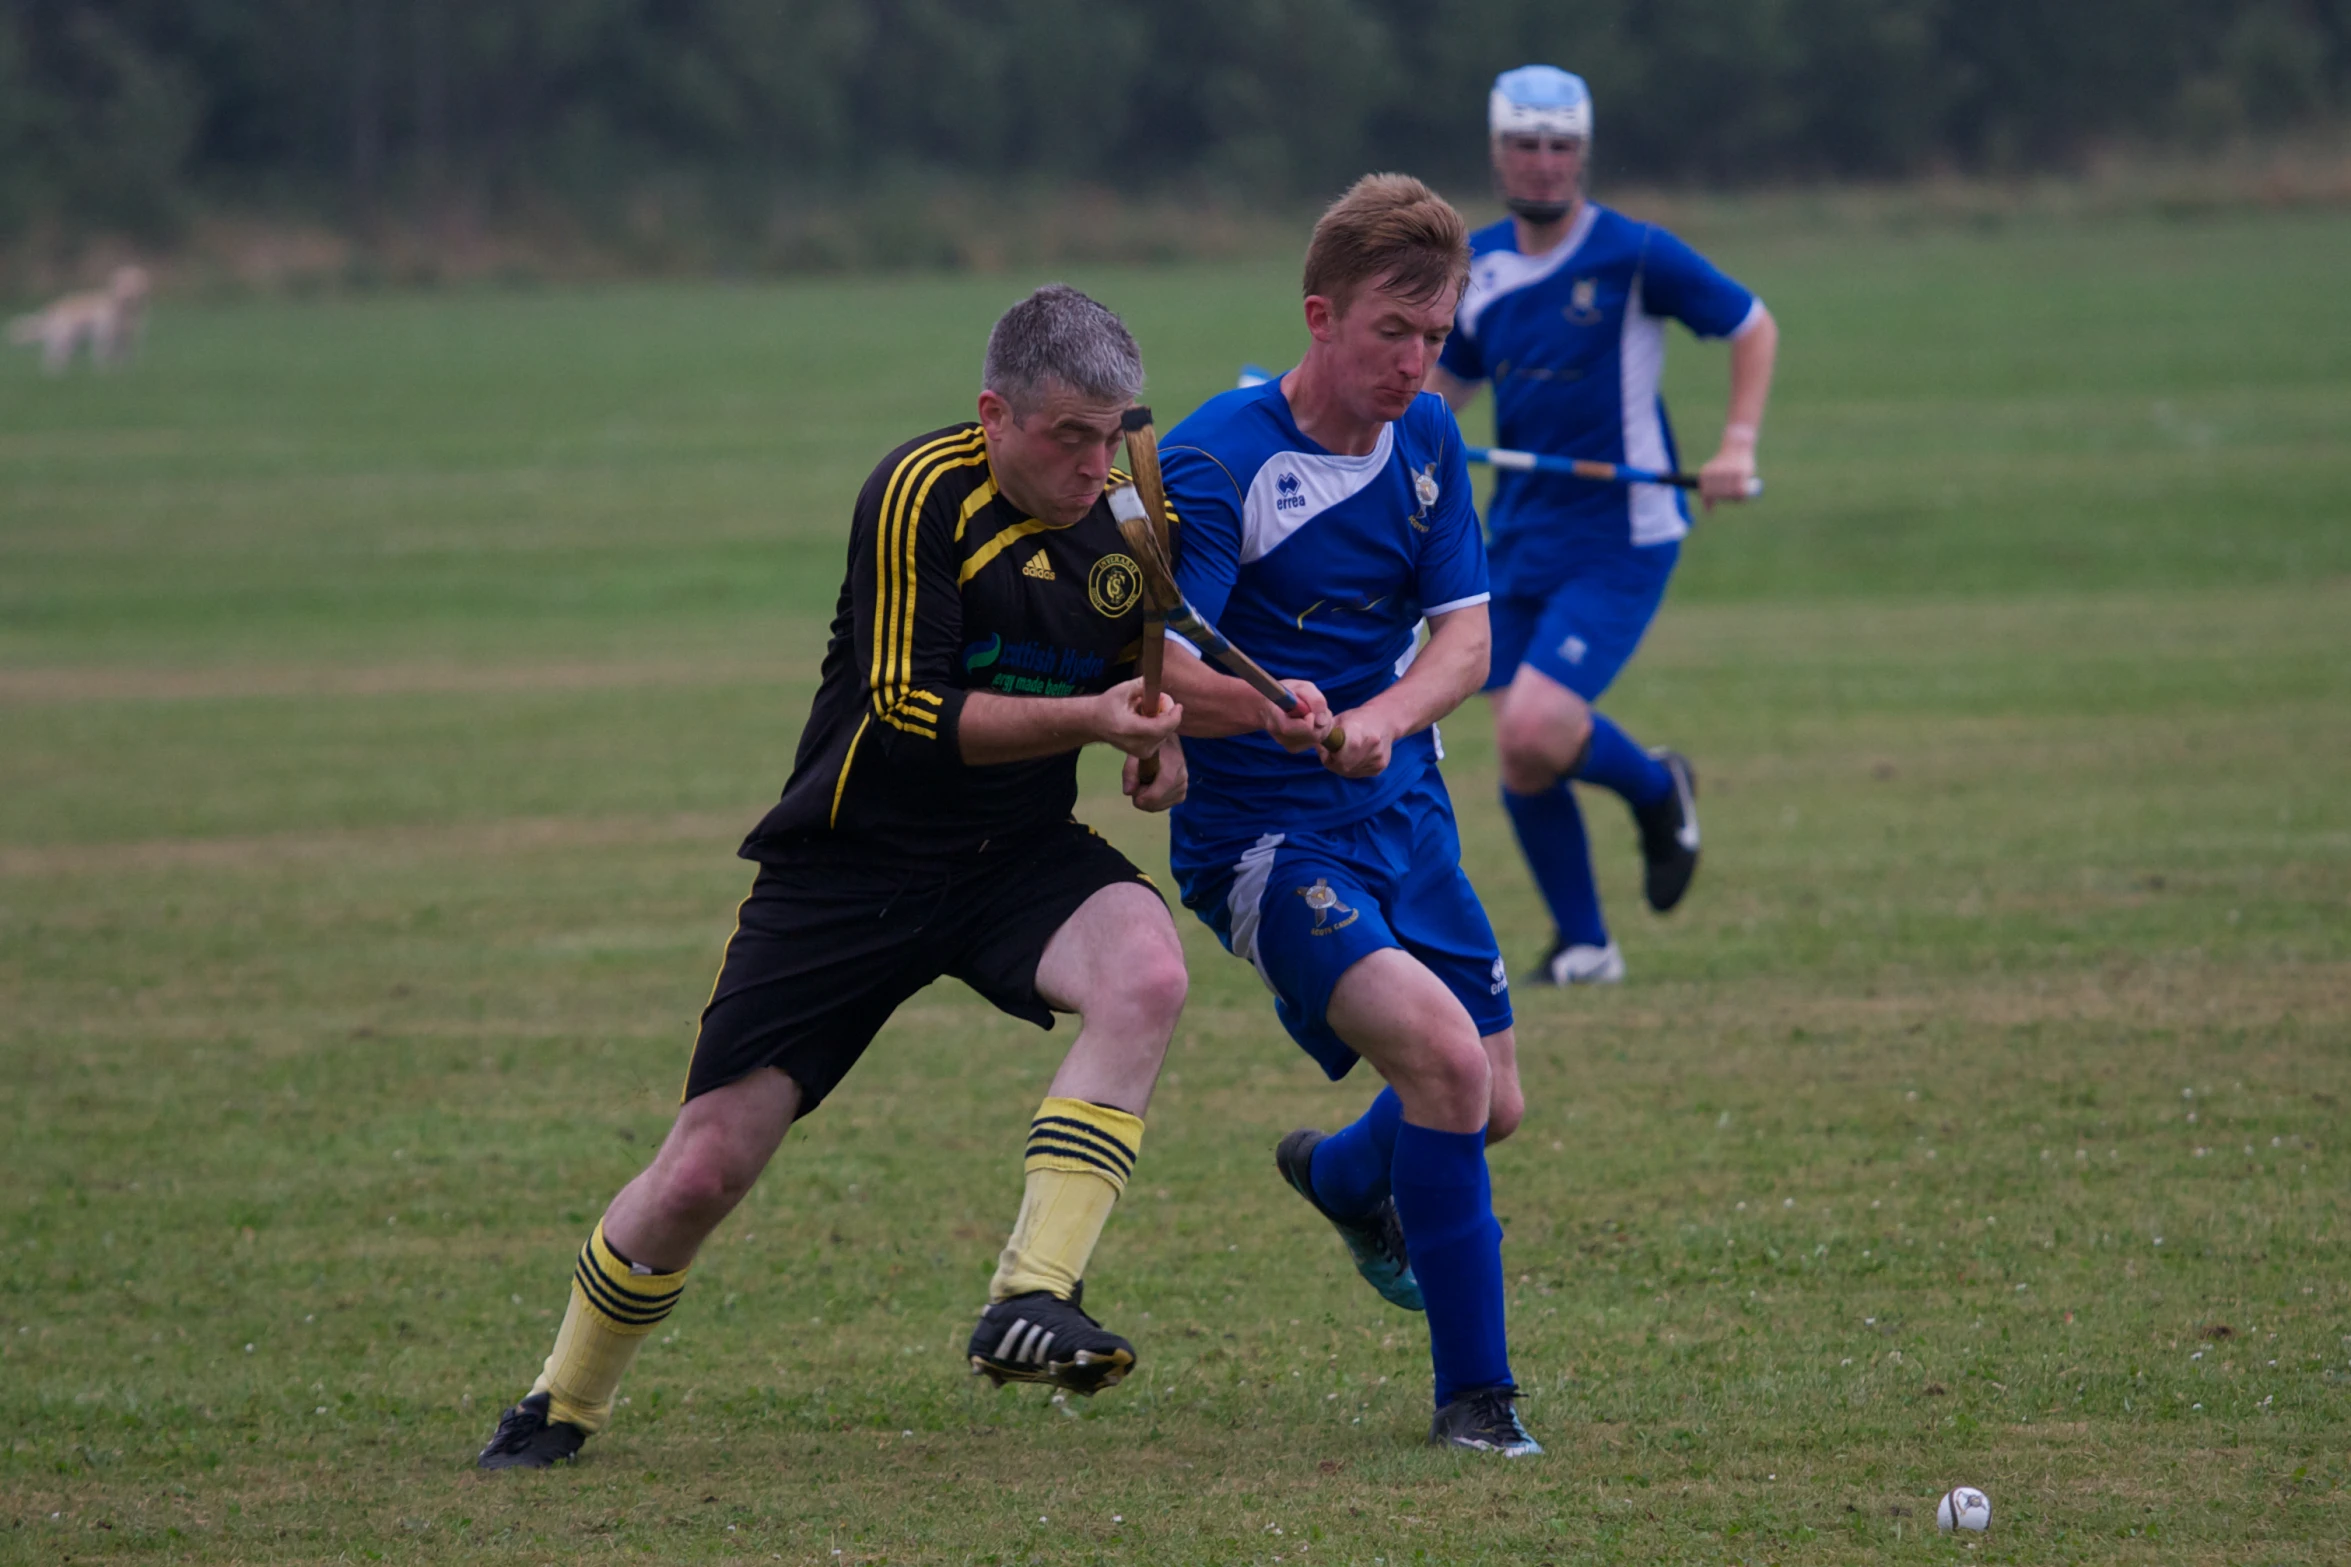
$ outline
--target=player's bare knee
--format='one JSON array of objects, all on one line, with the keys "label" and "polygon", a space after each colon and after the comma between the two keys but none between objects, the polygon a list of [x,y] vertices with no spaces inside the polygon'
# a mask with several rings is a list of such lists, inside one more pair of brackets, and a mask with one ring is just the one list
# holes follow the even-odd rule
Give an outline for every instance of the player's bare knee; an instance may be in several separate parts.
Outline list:
[{"label": "player's bare knee", "polygon": [[1506,704],[1497,720],[1496,743],[1504,787],[1514,793],[1533,794],[1544,792],[1572,769],[1588,744],[1592,728],[1589,710],[1579,703],[1565,713],[1540,713],[1532,701]]},{"label": "player's bare knee", "polygon": [[1188,997],[1188,973],[1179,949],[1171,947],[1149,949],[1127,973],[1124,986],[1128,1004],[1136,1012],[1138,1021],[1147,1025],[1150,1031],[1162,1039],[1171,1034]]},{"label": "player's bare knee", "polygon": [[1565,708],[1530,718],[1526,747],[1555,777],[1573,771],[1585,755],[1593,732],[1591,709],[1579,701],[1572,701]]},{"label": "player's bare knee", "polygon": [[1491,1094],[1491,1065],[1484,1052],[1473,1040],[1467,1048],[1452,1048],[1444,1052],[1442,1068],[1446,1081],[1464,1094],[1485,1098]]},{"label": "player's bare knee", "polygon": [[1513,794],[1529,796],[1543,794],[1553,787],[1561,775],[1559,768],[1544,758],[1530,757],[1524,752],[1502,751],[1500,758],[1501,781],[1505,790]]},{"label": "player's bare knee", "polygon": [[1529,721],[1520,706],[1506,703],[1496,712],[1495,741],[1498,758],[1504,770],[1506,783],[1511,772],[1522,772],[1541,763],[1540,727]]},{"label": "player's bare knee", "polygon": [[1506,1083],[1497,1078],[1491,1090],[1486,1138],[1489,1146],[1505,1140],[1517,1130],[1523,1119],[1525,1104],[1523,1095],[1515,1082]]},{"label": "player's bare knee", "polygon": [[680,1147],[666,1147],[656,1165],[655,1194],[665,1216],[683,1223],[714,1223],[732,1210],[755,1183],[765,1163],[751,1158],[714,1130],[688,1137]]},{"label": "player's bare knee", "polygon": [[1580,762],[1589,746],[1594,727],[1591,709],[1578,700],[1558,722],[1556,728],[1560,753],[1567,759],[1566,766],[1571,769]]},{"label": "player's bare knee", "polygon": [[1103,1029],[1121,1037],[1150,1038],[1165,1046],[1188,996],[1188,974],[1179,945],[1171,929],[1130,943],[1103,970],[1090,975],[1077,1007],[1088,1026]]},{"label": "player's bare knee", "polygon": [[677,1220],[691,1224],[716,1224],[734,1210],[760,1174],[755,1170],[740,1170],[720,1156],[696,1156],[670,1170],[670,1179],[662,1185],[663,1207]]},{"label": "player's bare knee", "polygon": [[1491,1094],[1491,1064],[1474,1034],[1457,1040],[1449,1029],[1431,1040],[1430,1048],[1422,1053],[1417,1074],[1423,1090],[1446,1107],[1449,1119],[1475,1124],[1487,1120],[1486,1107]]},{"label": "player's bare knee", "polygon": [[655,1192],[661,1216],[673,1223],[705,1223],[729,1210],[733,1204],[724,1170],[718,1163],[697,1154],[672,1162],[662,1171]]},{"label": "player's bare knee", "polygon": [[1104,980],[1080,1005],[1079,1014],[1087,1031],[1134,1045],[1145,1044],[1163,1054],[1188,995],[1188,979],[1179,955],[1151,955],[1123,961],[1116,977]]}]

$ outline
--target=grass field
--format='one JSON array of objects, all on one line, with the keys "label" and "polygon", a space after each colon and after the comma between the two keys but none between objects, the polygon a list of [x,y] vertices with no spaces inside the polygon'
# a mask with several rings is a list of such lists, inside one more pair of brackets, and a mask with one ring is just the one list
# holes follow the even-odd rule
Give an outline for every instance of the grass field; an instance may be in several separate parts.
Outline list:
[{"label": "grass field", "polygon": [[[1139,1343],[1142,1373],[1084,1407],[974,1384],[958,1356],[1019,1188],[1019,1138],[1060,1047],[948,984],[918,997],[705,1253],[683,1307],[638,1362],[618,1424],[570,1471],[482,1477],[471,1455],[545,1352],[584,1228],[661,1136],[744,867],[730,850],[782,782],[837,586],[848,498],[882,449],[967,409],[985,327],[1025,277],[164,305],[135,373],[45,383],[22,357],[0,369],[0,1559],[43,1562],[711,1558],[794,1562],[2330,1562],[2351,1530],[2351,382],[2351,217],[2304,216],[1713,240],[1785,325],[1762,508],[1707,522],[1613,710],[1702,769],[1708,857],[1691,902],[1668,922],[1639,911],[1630,828],[1595,801],[1603,874],[1633,973],[1621,992],[1518,997],[1531,1114],[1494,1160],[1527,1413],[1550,1455],[1510,1467],[1427,1452],[1424,1333],[1354,1284],[1338,1245],[1270,1169],[1281,1131],[1352,1115],[1369,1090],[1330,1086],[1282,1039],[1255,978],[1184,918],[1195,977],[1137,1180],[1095,1260],[1089,1302]],[[1077,276],[1131,317],[1163,418],[1297,345],[1293,272],[1285,265]],[[1497,809],[1485,714],[1447,727],[1468,860],[1517,961],[1545,934]],[[1672,374],[1685,432],[1718,419],[1722,358],[1679,341]],[[1085,814],[1150,864],[1165,842],[1093,765]],[[1938,1539],[1933,1498],[1964,1481],[1994,1498],[1988,1537]]]}]

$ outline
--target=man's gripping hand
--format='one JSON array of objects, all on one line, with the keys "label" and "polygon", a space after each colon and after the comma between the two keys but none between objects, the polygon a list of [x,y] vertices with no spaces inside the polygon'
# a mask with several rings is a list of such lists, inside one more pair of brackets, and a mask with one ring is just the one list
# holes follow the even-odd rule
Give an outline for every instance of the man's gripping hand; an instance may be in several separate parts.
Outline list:
[{"label": "man's gripping hand", "polygon": [[1366,706],[1336,716],[1335,723],[1344,730],[1345,740],[1339,750],[1323,752],[1321,760],[1326,769],[1344,777],[1359,779],[1376,776],[1389,765],[1393,741],[1397,738],[1386,719],[1375,708]]},{"label": "man's gripping hand", "polygon": [[1131,755],[1125,758],[1122,775],[1122,789],[1138,809],[1148,812],[1163,812],[1182,801],[1188,791],[1188,771],[1180,741],[1171,738],[1159,749],[1159,771],[1151,785],[1139,788],[1137,782],[1142,760]]},{"label": "man's gripping hand", "polygon": [[1716,453],[1699,470],[1699,492],[1709,510],[1716,502],[1743,502],[1749,498],[1757,472],[1755,443],[1751,438],[1727,437]]},{"label": "man's gripping hand", "polygon": [[1326,699],[1314,684],[1302,680],[1284,680],[1279,683],[1298,699],[1298,707],[1287,713],[1270,701],[1266,701],[1265,732],[1291,753],[1302,752],[1319,745],[1332,726],[1332,716]]},{"label": "man's gripping hand", "polygon": [[1182,717],[1182,706],[1164,691],[1159,694],[1159,712],[1148,716],[1137,711],[1143,684],[1139,677],[1122,683],[1091,698],[1093,739],[1116,746],[1131,758],[1151,755],[1173,738]]}]

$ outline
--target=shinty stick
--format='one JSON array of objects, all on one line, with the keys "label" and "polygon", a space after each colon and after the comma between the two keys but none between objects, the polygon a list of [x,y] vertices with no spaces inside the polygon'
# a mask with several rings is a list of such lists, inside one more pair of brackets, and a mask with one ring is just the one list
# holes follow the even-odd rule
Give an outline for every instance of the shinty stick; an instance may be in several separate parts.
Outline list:
[{"label": "shinty stick", "polygon": [[[1470,447],[1464,449],[1469,462],[1487,464],[1498,470],[1556,474],[1596,483],[1661,485],[1693,490],[1702,487],[1702,477],[1695,473],[1649,469],[1621,464],[1503,448]],[[1765,490],[1761,477],[1750,477],[1743,493],[1750,499],[1761,497]]]},{"label": "shinty stick", "polygon": [[[1136,487],[1122,486],[1109,491],[1110,504],[1124,540],[1137,559],[1143,575],[1147,600],[1154,594],[1167,605],[1164,623],[1198,648],[1204,660],[1249,684],[1284,712],[1293,715],[1301,706],[1297,697],[1203,617],[1179,591],[1163,540],[1153,528]],[[1346,744],[1343,727],[1335,726],[1322,739],[1323,748],[1335,754]]]},{"label": "shinty stick", "polygon": [[[1135,482],[1127,494],[1140,496],[1145,508],[1139,526],[1152,537],[1158,559],[1169,558],[1164,535],[1165,502],[1151,409],[1138,405],[1125,411],[1122,422],[1129,467]],[[1144,626],[1138,662],[1142,688],[1138,710],[1147,716],[1158,715],[1162,698],[1165,638],[1169,601],[1153,573],[1143,571]],[[1137,772],[1138,788],[1151,786],[1159,774],[1159,758],[1156,752],[1139,760]],[[1135,547],[1127,519],[1119,517],[1121,534]]]},{"label": "shinty stick", "polygon": [[[1468,462],[1489,465],[1498,470],[1544,473],[1570,477],[1594,483],[1619,484],[1654,484],[1694,490],[1703,486],[1700,474],[1657,469],[1506,448],[1467,446],[1464,453]],[[1253,364],[1242,366],[1237,383],[1240,388],[1260,387],[1274,379],[1274,373]],[[1745,498],[1757,499],[1765,493],[1761,477],[1750,477],[1744,491]]]}]

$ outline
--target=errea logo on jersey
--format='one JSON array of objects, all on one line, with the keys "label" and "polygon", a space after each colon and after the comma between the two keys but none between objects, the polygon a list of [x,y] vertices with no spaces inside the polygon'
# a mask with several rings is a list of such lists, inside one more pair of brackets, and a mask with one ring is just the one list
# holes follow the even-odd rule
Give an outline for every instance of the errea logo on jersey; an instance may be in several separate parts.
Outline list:
[{"label": "errea logo on jersey", "polygon": [[1267,453],[1250,475],[1243,497],[1240,563],[1245,566],[1259,560],[1314,520],[1345,504],[1393,469],[1397,424],[1382,425],[1372,452],[1354,457],[1298,450],[1278,450]]}]

